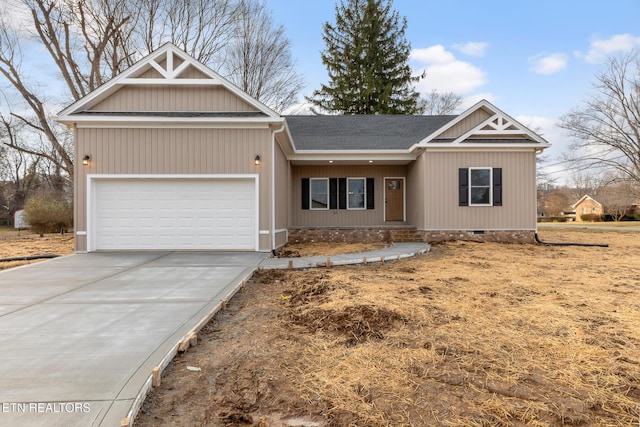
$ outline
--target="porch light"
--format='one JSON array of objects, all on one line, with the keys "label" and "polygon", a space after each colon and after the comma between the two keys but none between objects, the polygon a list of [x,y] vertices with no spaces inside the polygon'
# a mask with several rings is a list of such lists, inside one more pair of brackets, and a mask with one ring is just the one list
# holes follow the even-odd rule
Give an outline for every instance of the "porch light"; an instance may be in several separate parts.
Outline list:
[{"label": "porch light", "polygon": [[90,155],[85,155],[82,160],[82,164],[85,166],[89,165],[90,159],[91,159]]},{"label": "porch light", "polygon": [[254,163],[257,167],[258,166],[261,164],[261,158],[259,154],[255,156]]}]

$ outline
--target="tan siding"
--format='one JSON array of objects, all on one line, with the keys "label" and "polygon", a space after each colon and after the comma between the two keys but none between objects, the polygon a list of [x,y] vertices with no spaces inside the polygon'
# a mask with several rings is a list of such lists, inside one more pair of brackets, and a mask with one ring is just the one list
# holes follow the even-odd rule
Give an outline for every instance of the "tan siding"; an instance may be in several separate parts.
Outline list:
[{"label": "tan siding", "polygon": [[[292,166],[292,190],[291,194],[292,216],[292,226],[320,227],[384,226],[384,177],[406,177],[406,166]],[[369,210],[330,210],[326,211],[310,210],[302,210],[301,205],[301,179],[315,177],[370,177],[375,178],[375,209]]]},{"label": "tan siding", "polygon": [[283,229],[288,228],[289,222],[289,217],[288,219],[290,198],[288,183],[290,165],[278,143],[275,143],[275,208],[276,212],[275,219],[275,229]]},{"label": "tan siding", "polygon": [[190,66],[178,76],[178,78],[183,79],[208,79],[209,77],[205,74],[199,70],[192,66]]},{"label": "tan siding", "polygon": [[455,125],[441,134],[436,137],[436,139],[441,138],[457,138],[481,123],[493,115],[482,109],[478,109],[478,110]]},{"label": "tan siding", "polygon": [[149,69],[145,71],[141,74],[138,76],[141,78],[164,78],[160,73],[159,71],[154,68],[149,68]]},{"label": "tan siding", "polygon": [[[431,230],[534,230],[536,226],[536,185],[535,181],[536,161],[535,152],[490,152],[460,153],[426,152],[426,181],[428,190],[426,194],[426,229]],[[503,175],[503,207],[458,207],[458,169],[469,167],[501,167]]]},{"label": "tan siding", "polygon": [[149,86],[129,85],[121,89],[91,108],[94,111],[175,111],[179,112],[192,111],[223,112],[256,111],[256,109],[224,88],[217,86],[175,86],[153,85]]},{"label": "tan siding", "polygon": [[415,226],[419,229],[423,229],[425,225],[424,209],[426,189],[425,166],[425,156],[424,153],[417,158],[415,162],[410,163],[407,167],[407,185],[406,194],[407,222]]},{"label": "tan siding", "polygon": [[[86,174],[258,174],[260,178],[259,198],[260,202],[259,228],[267,231],[270,227],[270,196],[271,132],[267,129],[240,130],[228,129],[78,129],[76,133],[76,158],[81,158],[85,153],[91,156],[90,166],[82,166],[81,162],[76,162],[75,187],[76,185],[75,213],[76,217],[75,230],[86,231]],[[254,156],[259,153],[263,160],[261,166],[254,166]],[[87,249],[84,240],[79,238],[77,250],[82,251]],[[260,249],[267,250],[271,247],[270,241]]]}]

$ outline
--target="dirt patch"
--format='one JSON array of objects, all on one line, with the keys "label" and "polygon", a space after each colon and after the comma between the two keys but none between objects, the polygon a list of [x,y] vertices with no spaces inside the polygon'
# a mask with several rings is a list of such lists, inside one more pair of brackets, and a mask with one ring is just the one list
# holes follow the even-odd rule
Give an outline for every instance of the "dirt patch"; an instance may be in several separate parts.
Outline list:
[{"label": "dirt patch", "polygon": [[[162,385],[150,394],[135,424],[139,426],[225,425],[230,426],[381,426],[440,425],[497,426],[636,425],[640,415],[640,275],[636,267],[640,233],[586,231],[541,231],[542,240],[610,243],[610,248],[596,248],[451,242],[434,246],[430,254],[403,261],[302,271],[260,272],[199,335],[199,345],[177,357],[164,374]],[[199,373],[188,370],[186,366],[200,367]]]},{"label": "dirt patch", "polygon": [[[74,238],[73,234],[46,234],[41,237],[37,234],[33,234],[24,230],[20,232],[13,230],[3,230],[0,234],[0,258],[7,258],[33,256],[54,254],[62,256],[74,253]],[[0,262],[0,270],[11,268],[40,261],[36,260],[32,261],[22,261]]]}]

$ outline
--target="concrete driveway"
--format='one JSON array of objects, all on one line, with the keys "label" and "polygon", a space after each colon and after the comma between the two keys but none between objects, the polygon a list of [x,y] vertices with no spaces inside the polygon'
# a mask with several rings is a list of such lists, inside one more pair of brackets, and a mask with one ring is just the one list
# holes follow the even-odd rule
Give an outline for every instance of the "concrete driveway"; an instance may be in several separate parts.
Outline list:
[{"label": "concrete driveway", "polygon": [[204,320],[213,315],[252,273],[268,254],[236,252],[133,252],[77,254],[0,273],[0,426],[120,426],[121,422],[140,401],[139,397],[149,387],[152,368],[167,362],[185,335]]}]

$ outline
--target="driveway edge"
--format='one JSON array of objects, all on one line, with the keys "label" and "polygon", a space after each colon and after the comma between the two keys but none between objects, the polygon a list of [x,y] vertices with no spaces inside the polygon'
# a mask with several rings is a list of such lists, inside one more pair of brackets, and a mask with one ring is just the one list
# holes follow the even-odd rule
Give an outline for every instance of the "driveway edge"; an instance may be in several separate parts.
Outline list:
[{"label": "driveway edge", "polygon": [[252,276],[259,266],[247,268],[239,275],[240,279],[223,290],[224,297],[220,299],[216,298],[212,299],[202,310],[207,310],[206,315],[192,328],[185,334],[181,338],[162,359],[158,366],[158,374],[154,374],[155,368],[151,372],[145,383],[136,397],[126,417],[120,421],[120,427],[133,427],[135,418],[139,412],[147,396],[152,389],[154,384],[154,376],[161,375],[178,353],[180,348],[202,329],[217,313],[225,308],[227,304],[239,290],[243,288],[247,282]]}]

